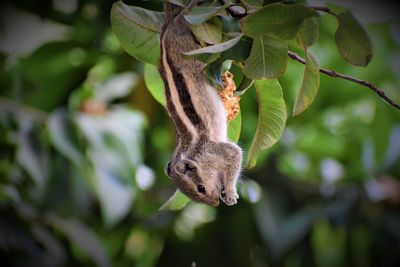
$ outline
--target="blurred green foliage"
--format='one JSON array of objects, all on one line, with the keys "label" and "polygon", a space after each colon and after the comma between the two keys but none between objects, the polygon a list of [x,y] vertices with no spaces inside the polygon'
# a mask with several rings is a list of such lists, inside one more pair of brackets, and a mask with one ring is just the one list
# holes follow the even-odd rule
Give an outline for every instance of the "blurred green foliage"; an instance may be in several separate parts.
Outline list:
[{"label": "blurred green foliage", "polygon": [[[1,46],[0,78],[0,257],[3,266],[194,266],[255,266],[399,266],[400,228],[400,113],[365,88],[342,80],[321,76],[320,90],[313,104],[298,117],[289,118],[281,141],[259,156],[255,169],[244,171],[239,187],[241,199],[235,207],[220,206],[216,208],[190,203],[181,211],[159,211],[160,207],[176,190],[163,171],[174,145],[174,128],[164,109],[146,89],[144,65],[124,52],[110,28],[109,17],[112,2],[96,0],[62,1],[33,1],[17,0],[3,6],[1,12],[8,12],[2,28],[4,40],[25,40]],[[400,75],[398,61],[400,54],[396,23],[370,24],[367,28],[372,40],[374,56],[367,68],[353,67],[341,58],[334,41],[336,22],[331,16],[319,17],[320,39],[311,49],[320,59],[320,65],[369,81],[384,89],[387,94],[399,102]],[[239,143],[247,152],[257,126],[257,95],[253,86],[241,98],[241,132]],[[279,78],[290,115],[305,67],[289,60],[287,72]],[[161,1],[126,1],[126,3],[160,11],[162,7]],[[42,28],[49,36],[37,41]],[[240,71],[232,69],[238,82],[242,79]],[[11,32],[12,26],[22,24],[20,31]],[[45,27],[58,26],[56,33]]]}]

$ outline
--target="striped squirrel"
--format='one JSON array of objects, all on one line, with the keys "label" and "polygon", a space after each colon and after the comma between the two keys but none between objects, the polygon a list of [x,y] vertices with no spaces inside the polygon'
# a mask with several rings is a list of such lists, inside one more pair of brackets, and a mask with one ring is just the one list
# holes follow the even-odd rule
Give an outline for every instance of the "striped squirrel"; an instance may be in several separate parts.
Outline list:
[{"label": "striped squirrel", "polygon": [[[200,47],[183,16],[184,8],[170,3],[165,4],[166,17],[161,30],[160,39],[161,54],[159,71],[164,83],[168,112],[176,127],[176,146],[165,171],[181,191],[195,201],[217,206],[220,198],[228,205],[233,205],[237,203],[238,195],[236,189],[236,182],[240,173],[242,158],[242,152],[239,146],[227,140],[227,121],[223,104],[216,90],[208,80],[204,72],[205,64],[199,61],[183,59],[182,52],[186,52]],[[195,5],[198,1],[191,1],[187,9]]]}]

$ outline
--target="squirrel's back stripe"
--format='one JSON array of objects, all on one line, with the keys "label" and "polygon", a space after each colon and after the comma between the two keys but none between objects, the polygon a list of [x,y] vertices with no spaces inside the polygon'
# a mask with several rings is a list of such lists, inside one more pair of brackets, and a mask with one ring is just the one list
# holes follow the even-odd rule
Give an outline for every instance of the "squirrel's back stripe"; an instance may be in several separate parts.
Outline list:
[{"label": "squirrel's back stripe", "polygon": [[169,66],[174,74],[173,78],[175,84],[178,91],[179,99],[181,105],[186,115],[189,119],[195,128],[202,134],[205,130],[205,126],[202,120],[195,110],[192,100],[190,92],[184,77],[182,73],[176,68],[168,55],[167,54],[167,59]]}]

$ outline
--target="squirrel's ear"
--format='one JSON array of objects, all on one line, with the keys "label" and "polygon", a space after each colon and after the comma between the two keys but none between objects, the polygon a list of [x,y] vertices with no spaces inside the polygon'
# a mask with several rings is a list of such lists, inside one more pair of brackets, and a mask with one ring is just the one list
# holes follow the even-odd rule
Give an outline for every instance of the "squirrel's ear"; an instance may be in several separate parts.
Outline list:
[{"label": "squirrel's ear", "polygon": [[179,161],[175,166],[175,170],[178,172],[182,174],[184,174],[189,171],[193,171],[197,169],[197,166],[195,162],[191,160],[186,159]]},{"label": "squirrel's ear", "polygon": [[170,161],[164,169],[164,171],[167,177],[171,178],[171,163]]}]

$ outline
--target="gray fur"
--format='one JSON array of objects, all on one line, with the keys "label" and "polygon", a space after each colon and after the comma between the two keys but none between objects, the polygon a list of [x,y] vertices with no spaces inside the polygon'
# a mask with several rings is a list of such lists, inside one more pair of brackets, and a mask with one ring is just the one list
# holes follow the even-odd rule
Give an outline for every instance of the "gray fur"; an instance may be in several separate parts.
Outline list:
[{"label": "gray fur", "polygon": [[[183,16],[181,7],[168,3],[165,8],[166,12],[166,19],[161,31],[161,56],[160,73],[163,78],[166,90],[167,106],[170,115],[175,124],[177,131],[177,144],[166,172],[182,192],[194,200],[214,206],[218,206],[220,197],[227,205],[237,204],[236,182],[240,174],[242,158],[242,150],[235,144],[227,141],[226,132],[227,125],[225,112],[221,101],[215,90],[210,84],[204,72],[204,63],[197,61],[184,59],[181,52],[197,49],[199,46],[191,32]],[[198,192],[200,186],[204,186],[205,193]]]}]

